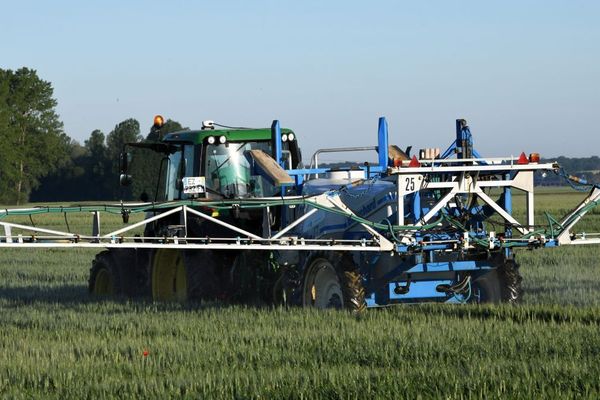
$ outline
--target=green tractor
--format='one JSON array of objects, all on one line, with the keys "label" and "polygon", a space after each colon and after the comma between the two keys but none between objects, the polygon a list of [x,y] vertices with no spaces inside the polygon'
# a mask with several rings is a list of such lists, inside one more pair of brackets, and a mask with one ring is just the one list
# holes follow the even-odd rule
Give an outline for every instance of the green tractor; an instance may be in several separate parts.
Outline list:
[{"label": "green tractor", "polygon": [[[260,236],[271,230],[278,230],[288,210],[282,209],[265,212],[264,208],[229,209],[221,211],[201,206],[201,200],[231,200],[250,201],[254,198],[265,198],[292,193],[294,185],[283,187],[277,184],[257,167],[254,155],[260,153],[271,156],[278,150],[281,167],[293,169],[301,165],[301,155],[294,132],[288,129],[278,129],[275,136],[273,128],[255,129],[223,127],[217,130],[213,121],[204,121],[201,130],[188,130],[162,134],[163,118],[156,116],[153,131],[158,140],[127,144],[120,161],[120,184],[143,202],[156,204],[175,201],[200,200],[191,208],[211,218],[188,216],[186,222],[187,232],[183,232],[182,215],[174,214],[148,222],[139,241],[156,245],[130,249],[108,249],[98,254],[93,261],[89,279],[89,289],[92,294],[133,297],[147,296],[160,301],[181,301],[211,299],[264,303],[271,303],[279,299],[282,275],[270,251],[175,249],[160,245],[166,237],[204,237],[233,238],[236,234],[219,223],[221,221]],[[146,214],[147,220],[156,216],[162,211],[153,211]]]}]

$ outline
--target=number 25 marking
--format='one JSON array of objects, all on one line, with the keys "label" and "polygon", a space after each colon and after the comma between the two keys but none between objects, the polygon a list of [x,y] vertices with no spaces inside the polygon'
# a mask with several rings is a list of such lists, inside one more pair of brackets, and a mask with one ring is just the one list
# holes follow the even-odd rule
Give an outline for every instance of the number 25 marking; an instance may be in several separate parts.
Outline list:
[{"label": "number 25 marking", "polygon": [[413,177],[408,177],[404,180],[406,180],[406,191],[414,191],[415,189],[415,181],[414,183],[415,178]]}]

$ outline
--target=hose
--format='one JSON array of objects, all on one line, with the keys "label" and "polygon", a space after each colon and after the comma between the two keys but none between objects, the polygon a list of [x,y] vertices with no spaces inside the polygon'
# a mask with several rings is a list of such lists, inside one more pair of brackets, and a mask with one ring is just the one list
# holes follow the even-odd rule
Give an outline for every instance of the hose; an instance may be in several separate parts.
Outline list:
[{"label": "hose", "polygon": [[[299,196],[290,199],[282,198],[232,199],[210,200],[185,200],[150,203],[142,203],[138,205],[128,205],[127,214],[133,214],[170,209],[181,206],[200,207],[205,207],[219,210],[228,209],[235,205],[241,209],[257,209],[275,206],[308,206],[327,212],[343,216],[353,221],[383,232],[387,232],[398,243],[397,233],[405,231],[429,231],[434,229],[441,223],[445,221],[461,232],[469,232],[470,240],[475,244],[485,248],[489,248],[489,241],[478,237],[464,226],[461,222],[442,211],[439,219],[430,223],[419,226],[411,225],[394,225],[386,218],[380,223],[371,221],[343,210],[329,207],[319,204],[311,200],[319,195]],[[28,209],[17,209],[0,211],[0,219],[10,216],[28,216],[34,227],[33,216],[38,214],[57,213],[63,213],[69,231],[67,214],[78,212],[97,212],[102,211],[112,214],[123,215],[124,203],[112,205],[108,204],[90,205],[85,206],[79,205],[64,207],[40,206]],[[545,211],[545,215],[548,222],[548,228],[537,229],[522,236],[521,239],[528,239],[533,236],[542,234],[554,238],[565,230],[563,226],[568,226],[571,222],[599,205],[600,201],[591,201],[568,218],[562,225]],[[563,177],[577,190],[581,190],[581,187],[600,187],[581,179],[575,180],[561,168],[558,173]],[[502,248],[528,246],[527,242],[506,240],[501,244]],[[330,194],[335,195],[347,190],[343,188],[339,190],[332,190]],[[373,179],[365,190],[367,193],[371,188],[377,179]],[[509,225],[513,227],[521,227],[514,224]],[[447,229],[441,231],[448,233]],[[362,193],[357,196],[365,195]]]}]

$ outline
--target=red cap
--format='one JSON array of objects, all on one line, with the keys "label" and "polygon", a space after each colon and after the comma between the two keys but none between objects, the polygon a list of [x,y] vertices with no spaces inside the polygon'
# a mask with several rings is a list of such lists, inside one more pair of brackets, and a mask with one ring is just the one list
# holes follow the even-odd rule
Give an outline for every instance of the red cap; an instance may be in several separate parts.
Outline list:
[{"label": "red cap", "polygon": [[420,164],[418,160],[414,154],[409,164],[408,165],[409,168],[418,167],[420,167]]},{"label": "red cap", "polygon": [[529,162],[528,158],[524,152],[522,152],[517,162],[517,164],[521,165],[525,165],[529,163]]}]

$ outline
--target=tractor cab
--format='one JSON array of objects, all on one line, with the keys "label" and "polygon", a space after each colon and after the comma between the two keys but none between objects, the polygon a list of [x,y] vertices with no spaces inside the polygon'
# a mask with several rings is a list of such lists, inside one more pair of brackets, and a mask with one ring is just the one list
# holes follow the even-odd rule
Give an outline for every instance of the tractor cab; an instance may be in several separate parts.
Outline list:
[{"label": "tractor cab", "polygon": [[[280,194],[281,188],[275,185],[256,163],[252,155],[253,151],[258,150],[274,157],[275,141],[270,128],[258,129],[237,128],[215,129],[213,124],[204,123],[202,130],[189,130],[167,133],[157,142],[146,141],[126,144],[133,151],[125,152],[121,159],[121,184],[125,186],[131,185],[131,195],[146,201],[166,201],[188,199],[226,199],[268,197]],[[290,129],[281,129],[279,146],[281,150],[280,166],[285,169],[294,169],[301,163],[300,151],[296,143],[295,134]],[[155,118],[155,130],[160,130],[161,125],[157,126]]]}]

